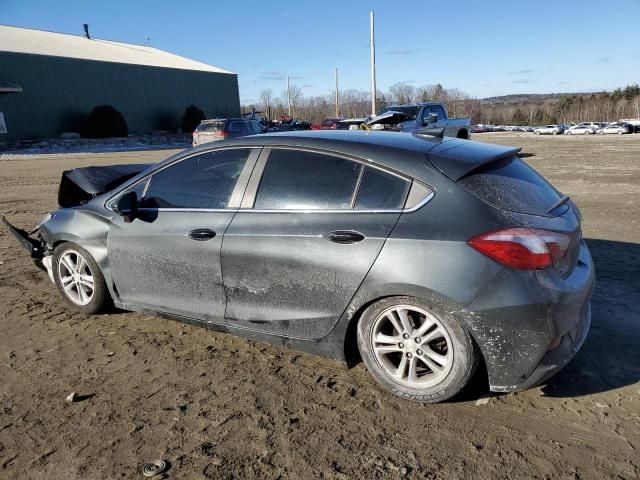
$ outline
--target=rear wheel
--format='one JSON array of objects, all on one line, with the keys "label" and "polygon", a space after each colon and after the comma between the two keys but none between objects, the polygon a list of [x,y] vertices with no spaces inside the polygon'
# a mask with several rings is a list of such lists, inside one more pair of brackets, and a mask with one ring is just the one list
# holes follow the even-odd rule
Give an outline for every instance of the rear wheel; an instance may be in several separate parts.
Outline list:
[{"label": "rear wheel", "polygon": [[56,247],[53,254],[53,271],[56,284],[64,299],[76,310],[89,314],[96,313],[104,308],[108,300],[108,295],[105,281],[98,266],[88,252],[80,247],[70,243],[63,243]]},{"label": "rear wheel", "polygon": [[461,391],[471,379],[479,360],[479,355],[470,335],[446,309],[420,299],[409,297],[392,297],[375,303],[366,310],[358,323],[357,342],[363,361],[374,378],[387,389],[397,396],[422,402],[433,403],[447,400]]}]

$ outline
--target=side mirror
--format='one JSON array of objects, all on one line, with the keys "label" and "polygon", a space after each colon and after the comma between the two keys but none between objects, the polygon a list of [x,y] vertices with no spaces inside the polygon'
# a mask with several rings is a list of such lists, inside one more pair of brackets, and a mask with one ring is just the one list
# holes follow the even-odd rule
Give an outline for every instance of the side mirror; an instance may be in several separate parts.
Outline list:
[{"label": "side mirror", "polygon": [[138,203],[137,192],[131,191],[120,197],[117,203],[114,207],[115,212],[119,215],[122,216],[125,223],[130,223],[136,218],[138,211]]},{"label": "side mirror", "polygon": [[428,125],[432,123],[436,123],[438,120],[438,115],[435,113],[429,113],[427,117],[423,117],[423,123],[424,125]]}]

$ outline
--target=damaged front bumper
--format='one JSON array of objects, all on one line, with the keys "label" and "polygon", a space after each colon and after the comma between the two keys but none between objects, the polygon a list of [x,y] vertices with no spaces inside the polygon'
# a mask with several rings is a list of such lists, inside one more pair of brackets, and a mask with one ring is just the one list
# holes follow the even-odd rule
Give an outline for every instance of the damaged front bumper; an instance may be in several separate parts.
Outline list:
[{"label": "damaged front bumper", "polygon": [[34,262],[37,267],[47,272],[51,281],[55,283],[53,276],[52,265],[52,258],[50,250],[42,240],[33,236],[38,233],[40,224],[30,232],[20,229],[14,226],[3,216],[1,219],[4,225],[7,229],[29,253]]}]

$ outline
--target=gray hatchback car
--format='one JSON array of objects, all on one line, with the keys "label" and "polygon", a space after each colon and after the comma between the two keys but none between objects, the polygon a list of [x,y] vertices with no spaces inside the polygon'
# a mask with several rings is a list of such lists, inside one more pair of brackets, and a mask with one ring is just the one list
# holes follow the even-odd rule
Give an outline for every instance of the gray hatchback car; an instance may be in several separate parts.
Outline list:
[{"label": "gray hatchback car", "polygon": [[582,345],[590,326],[590,298],[594,283],[594,266],[581,234],[581,216],[575,205],[517,156],[518,149],[457,139],[384,132],[319,131],[261,135],[218,142],[182,152],[158,164],[81,168],[64,173],[59,194],[60,209],[46,216],[31,234],[10,226],[72,307],[93,314],[111,303],[122,309],[148,312],[355,363],[360,357],[378,383],[400,397],[427,402],[445,401],[465,388],[480,361],[485,363],[491,391],[518,391],[542,382],[565,365]]}]

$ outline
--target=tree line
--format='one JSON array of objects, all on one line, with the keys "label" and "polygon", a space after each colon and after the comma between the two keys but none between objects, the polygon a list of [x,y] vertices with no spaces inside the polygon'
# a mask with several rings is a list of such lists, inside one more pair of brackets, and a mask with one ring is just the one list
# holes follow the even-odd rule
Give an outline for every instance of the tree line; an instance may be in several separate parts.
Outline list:
[{"label": "tree line", "polygon": [[[378,91],[376,97],[378,110],[389,105],[433,101],[445,103],[451,117],[471,117],[471,124],[518,125],[540,125],[550,123],[575,123],[583,121],[617,121],[623,118],[640,118],[640,85],[632,85],[609,92],[578,94],[562,94],[541,100],[537,97],[523,95],[516,101],[482,100],[471,97],[460,89],[446,89],[441,84],[417,86],[404,82],[398,82],[385,91]],[[292,85],[289,92],[285,91],[276,97],[271,89],[261,90],[258,104],[242,105],[243,111],[260,111],[274,119],[287,115],[290,97],[293,117],[316,123],[328,117],[336,117],[335,91],[325,95],[305,96],[300,86]],[[349,118],[360,118],[369,116],[371,112],[371,96],[368,90],[349,89],[339,92],[338,116]]]}]

